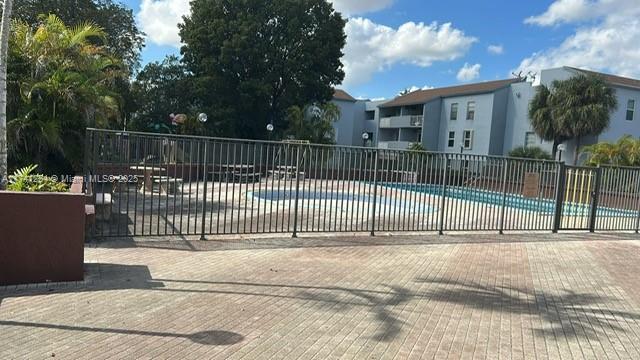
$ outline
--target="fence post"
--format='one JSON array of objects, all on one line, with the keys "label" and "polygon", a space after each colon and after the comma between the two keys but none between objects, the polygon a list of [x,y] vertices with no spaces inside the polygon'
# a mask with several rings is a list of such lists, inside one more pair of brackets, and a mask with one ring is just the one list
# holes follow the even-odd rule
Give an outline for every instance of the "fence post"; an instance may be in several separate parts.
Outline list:
[{"label": "fence post", "polygon": [[563,204],[563,199],[565,188],[566,167],[564,162],[559,162],[557,168],[556,191],[556,200],[554,215],[552,232],[557,233],[560,227],[561,223],[562,212]]},{"label": "fence post", "polygon": [[295,192],[294,213],[294,217],[293,232],[292,237],[297,238],[298,209],[299,203],[299,193],[300,173],[299,169],[300,165],[300,149],[302,146],[302,144],[298,144],[296,148],[296,164],[295,169],[296,185]]},{"label": "fence post", "polygon": [[371,227],[370,236],[375,236],[375,225],[377,194],[377,186],[378,176],[377,178],[378,170],[378,151],[376,148],[373,152],[374,156],[374,167],[373,190],[373,194],[371,216]]},{"label": "fence post", "polygon": [[504,226],[504,222],[506,207],[506,194],[507,172],[509,163],[507,159],[503,159],[503,168],[502,187],[501,191],[502,193],[502,200],[500,217],[499,230],[499,234],[503,235]]},{"label": "fence post", "polygon": [[201,235],[200,240],[206,240],[205,235],[206,210],[207,190],[208,181],[207,162],[207,148],[208,140],[204,140],[204,145],[203,170],[204,187],[203,192],[202,218],[201,227]]},{"label": "fence post", "polygon": [[591,233],[595,232],[596,221],[597,217],[597,210],[600,190],[601,186],[602,176],[602,169],[599,165],[595,170],[595,186],[592,192],[592,198],[590,212],[589,226],[589,230]]},{"label": "fence post", "polygon": [[439,228],[438,232],[440,236],[444,234],[444,221],[446,202],[446,191],[448,179],[449,171],[449,160],[447,154],[444,154],[444,163],[442,177],[442,187],[440,203],[440,209]]}]

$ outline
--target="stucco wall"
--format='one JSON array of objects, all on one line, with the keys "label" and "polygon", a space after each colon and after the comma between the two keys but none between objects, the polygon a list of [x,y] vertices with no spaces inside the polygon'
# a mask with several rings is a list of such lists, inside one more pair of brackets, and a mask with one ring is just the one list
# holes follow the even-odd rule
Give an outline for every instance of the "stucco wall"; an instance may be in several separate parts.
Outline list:
[{"label": "stucco wall", "polygon": [[[491,135],[491,125],[493,117],[493,93],[483,94],[464,96],[446,98],[442,100],[440,135],[439,151],[452,152],[460,152],[460,147],[462,144],[463,130],[474,130],[473,143],[473,148],[470,150],[464,150],[463,153],[468,154],[476,154],[485,155],[489,153],[489,139]],[[474,120],[466,120],[467,108],[467,103],[474,100],[476,104],[475,116]],[[456,131],[455,146],[452,148],[447,147],[448,131]],[[450,111],[452,103],[459,103],[457,120],[450,120]]]}]

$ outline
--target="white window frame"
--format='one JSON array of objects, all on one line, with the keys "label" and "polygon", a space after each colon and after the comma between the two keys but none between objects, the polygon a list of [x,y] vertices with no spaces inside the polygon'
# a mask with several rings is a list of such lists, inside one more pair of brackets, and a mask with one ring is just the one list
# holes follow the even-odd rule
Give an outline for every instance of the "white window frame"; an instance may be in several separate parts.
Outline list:
[{"label": "white window frame", "polygon": [[[475,101],[468,101],[467,104],[466,120],[473,121],[471,120],[475,120],[476,106],[477,105]],[[470,110],[472,103],[473,105],[473,113],[471,113],[471,108]],[[472,116],[469,115],[472,114]]]},{"label": "white window frame", "polygon": [[[535,132],[531,131],[526,131],[525,134],[524,143],[524,147],[531,147],[536,146],[537,142],[537,136]],[[531,134],[532,135],[534,140],[531,144],[528,144],[528,138]]]},{"label": "white window frame", "polygon": [[[459,103],[455,102],[457,103],[451,103],[450,108],[450,113],[449,120],[454,121],[455,121],[458,119],[459,111]],[[455,111],[454,113],[454,105],[455,107]],[[455,112],[455,116],[454,118],[453,114],[454,115]]]},{"label": "white window frame", "polygon": [[[473,149],[474,131],[473,129],[468,129],[463,131],[463,137],[462,142],[464,151],[465,150],[471,150]],[[470,134],[469,139],[467,139],[467,134]],[[469,145],[466,144],[467,140],[469,141]]]},{"label": "white window frame", "polygon": [[[625,114],[625,119],[628,121],[633,121],[635,117],[635,103],[636,103],[635,99],[628,99],[627,104],[627,106]],[[629,112],[631,112],[631,119],[629,119]],[[633,104],[634,105],[630,107],[631,104]]]},{"label": "white window frame", "polygon": [[[448,148],[452,148],[455,147],[455,131],[449,131],[448,134],[447,146]],[[453,138],[452,136],[453,134]]]}]

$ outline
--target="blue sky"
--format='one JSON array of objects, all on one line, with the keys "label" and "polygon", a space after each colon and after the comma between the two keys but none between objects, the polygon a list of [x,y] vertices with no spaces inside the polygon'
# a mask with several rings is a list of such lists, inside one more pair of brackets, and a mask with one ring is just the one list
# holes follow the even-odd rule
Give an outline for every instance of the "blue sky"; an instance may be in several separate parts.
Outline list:
[{"label": "blue sky", "polygon": [[[348,76],[342,86],[354,96],[370,98],[391,97],[404,88],[436,87],[506,78],[515,70],[538,72],[542,68],[568,65],[632,76],[640,76],[640,53],[639,49],[640,37],[640,7],[637,0],[542,0],[530,1],[496,0],[485,1],[475,0],[331,0],[347,19],[347,44],[343,61]],[[133,9],[143,30],[148,34],[147,45],[143,52],[143,62],[160,60],[167,54],[178,53],[179,40],[176,25],[182,14],[189,13],[188,0],[125,0],[124,3]]]}]

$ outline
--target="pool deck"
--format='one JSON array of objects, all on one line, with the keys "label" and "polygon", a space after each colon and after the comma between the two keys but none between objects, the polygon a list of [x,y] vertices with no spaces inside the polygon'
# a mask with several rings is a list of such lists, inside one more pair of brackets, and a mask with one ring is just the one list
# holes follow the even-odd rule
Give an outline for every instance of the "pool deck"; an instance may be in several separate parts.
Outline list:
[{"label": "pool deck", "polygon": [[554,234],[423,236],[266,238],[262,237],[204,241],[180,241],[157,238],[115,240],[91,244],[85,248],[87,279],[79,283],[0,287],[0,358],[124,359],[157,358],[204,359],[327,359],[331,358],[406,359],[639,359],[640,351],[640,236],[632,234],[592,234]]}]

